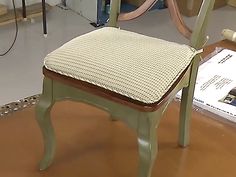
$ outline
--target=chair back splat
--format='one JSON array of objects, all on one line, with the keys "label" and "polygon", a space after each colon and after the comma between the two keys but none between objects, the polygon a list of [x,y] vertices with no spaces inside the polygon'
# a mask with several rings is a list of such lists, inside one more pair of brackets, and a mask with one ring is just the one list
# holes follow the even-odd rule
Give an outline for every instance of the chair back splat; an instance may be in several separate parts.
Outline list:
[{"label": "chair back splat", "polygon": [[[184,45],[156,38],[151,37],[117,28],[117,20],[130,20],[139,17],[151,8],[158,0],[147,0],[137,9],[132,12],[120,14],[120,8],[121,0],[112,0],[109,22],[109,27],[105,27],[80,36],[68,42],[59,48],[47,55],[44,61],[43,74],[44,74],[43,91],[36,109],[36,118],[43,135],[44,143],[44,156],[40,163],[40,170],[44,170],[50,166],[53,160],[55,153],[56,141],[54,132],[50,117],[50,111],[56,101],[67,99],[78,101],[93,105],[110,113],[112,120],[121,120],[136,132],[139,156],[139,166],[137,174],[138,177],[151,177],[152,167],[154,166],[158,148],[157,139],[157,129],[162,116],[170,102],[172,101],[178,91],[182,90],[179,120],[179,146],[186,147],[189,143],[189,131],[194,90],[200,58],[199,52],[206,40],[205,32],[208,21],[208,16],[214,5],[214,0],[203,0],[202,6],[196,21],[193,31],[185,25],[175,0],[167,0],[168,8],[172,19],[180,33],[190,40],[190,45]],[[102,173],[96,176],[103,176]]]},{"label": "chair back splat", "polygon": [[[171,17],[177,28],[182,35],[190,40],[190,43],[192,47],[197,48],[201,48],[205,42],[206,41],[205,30],[208,22],[209,16],[209,14],[214,6],[215,0],[204,0],[203,2],[194,27],[193,32],[192,31],[184,22],[179,10],[176,0],[167,0],[167,4]],[[153,7],[158,0],[146,0],[140,7],[135,10],[131,12],[125,13],[120,13],[120,8],[121,0],[112,0],[110,17],[108,26],[115,27],[117,27],[117,21],[125,21],[134,19],[142,15],[146,12],[152,7]]]}]

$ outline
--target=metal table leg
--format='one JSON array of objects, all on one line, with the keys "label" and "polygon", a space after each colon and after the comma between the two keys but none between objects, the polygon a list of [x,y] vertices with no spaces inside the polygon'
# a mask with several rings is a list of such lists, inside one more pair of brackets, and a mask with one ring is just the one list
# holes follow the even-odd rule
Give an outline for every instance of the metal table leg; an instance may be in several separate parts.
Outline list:
[{"label": "metal table leg", "polygon": [[26,7],[25,0],[22,0],[22,15],[25,21],[26,17]]},{"label": "metal table leg", "polygon": [[43,23],[43,31],[46,38],[47,35],[47,28],[46,15],[46,7],[45,0],[42,0],[42,9]]}]

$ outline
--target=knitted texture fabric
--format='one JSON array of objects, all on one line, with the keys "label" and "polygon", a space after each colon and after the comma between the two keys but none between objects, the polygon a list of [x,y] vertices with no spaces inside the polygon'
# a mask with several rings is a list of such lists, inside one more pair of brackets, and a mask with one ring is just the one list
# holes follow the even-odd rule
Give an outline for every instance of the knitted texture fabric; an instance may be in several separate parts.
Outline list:
[{"label": "knitted texture fabric", "polygon": [[122,95],[144,103],[149,104],[159,101],[162,97],[170,88],[183,71],[188,67],[191,61],[196,54],[196,50],[186,45],[182,45],[132,32],[110,27],[105,27],[101,29],[96,30],[76,38],[70,41],[46,56],[44,64],[47,69],[63,75],[87,82],[117,93]]}]

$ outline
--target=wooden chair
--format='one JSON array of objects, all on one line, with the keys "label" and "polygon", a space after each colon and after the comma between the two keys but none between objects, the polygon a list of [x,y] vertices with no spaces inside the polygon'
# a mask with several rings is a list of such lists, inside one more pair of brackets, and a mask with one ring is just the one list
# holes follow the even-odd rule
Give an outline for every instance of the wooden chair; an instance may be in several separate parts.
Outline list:
[{"label": "wooden chair", "polygon": [[45,63],[43,69],[44,76],[43,91],[40,101],[36,108],[37,119],[43,135],[45,148],[45,153],[40,165],[40,170],[46,169],[52,162],[55,152],[55,139],[50,117],[50,110],[55,102],[64,99],[70,99],[87,103],[98,107],[107,111],[111,114],[112,119],[121,120],[136,131],[137,135],[140,159],[138,177],[150,177],[153,164],[155,160],[157,152],[157,128],[163,113],[178,91],[183,88],[180,112],[179,145],[186,147],[189,143],[189,124],[191,115],[192,103],[195,82],[200,58],[199,54],[206,39],[204,35],[209,14],[212,9],[214,4],[214,0],[204,0],[193,31],[189,30],[183,22],[177,7],[175,0],[168,0],[168,6],[174,20],[182,34],[190,39],[190,45],[183,45],[115,28],[117,25],[117,19],[122,20],[127,20],[135,18],[139,16],[150,8],[157,1],[153,0],[147,0],[140,8],[133,12],[126,14],[119,14],[120,0],[112,0],[109,27],[105,27],[75,38],[58,49],[49,54],[45,59]]}]

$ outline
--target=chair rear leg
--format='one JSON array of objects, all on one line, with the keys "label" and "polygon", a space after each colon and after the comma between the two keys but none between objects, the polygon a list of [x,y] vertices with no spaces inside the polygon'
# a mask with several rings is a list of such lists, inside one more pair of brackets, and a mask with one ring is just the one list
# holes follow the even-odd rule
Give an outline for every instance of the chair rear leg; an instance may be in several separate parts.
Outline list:
[{"label": "chair rear leg", "polygon": [[44,142],[44,156],[40,163],[40,170],[44,170],[50,166],[54,157],[55,151],[55,137],[52,125],[51,123],[50,114],[51,107],[52,107],[54,103],[52,97],[52,80],[46,78],[44,79],[43,88],[43,93],[37,106],[36,107],[36,119],[38,123],[42,133]]},{"label": "chair rear leg", "polygon": [[179,132],[179,145],[183,147],[187,147],[185,146],[189,145],[189,133],[191,114],[192,110],[193,98],[196,80],[198,69],[200,58],[200,56],[196,56],[193,61],[192,65],[191,70],[188,87],[183,88],[182,93],[180,109],[180,113]]}]

